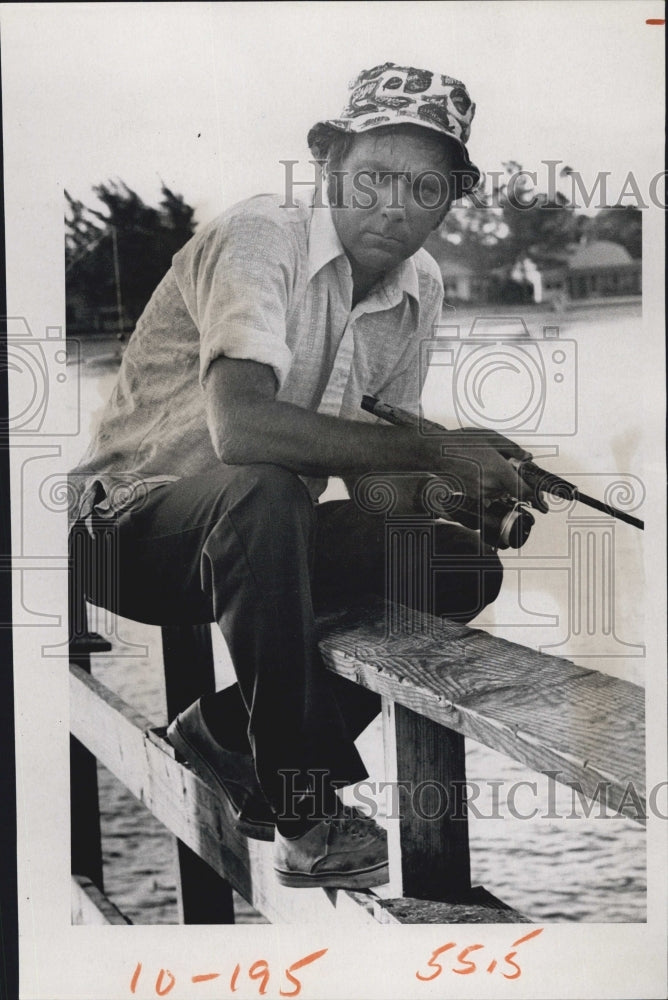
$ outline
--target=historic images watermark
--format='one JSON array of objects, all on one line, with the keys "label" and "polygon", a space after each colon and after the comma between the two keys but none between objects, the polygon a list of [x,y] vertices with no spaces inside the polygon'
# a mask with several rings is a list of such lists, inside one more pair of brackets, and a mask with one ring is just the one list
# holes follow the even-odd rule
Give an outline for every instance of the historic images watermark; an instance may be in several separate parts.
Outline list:
[{"label": "historic images watermark", "polygon": [[[464,195],[474,207],[492,209],[507,205],[518,211],[529,211],[537,208],[548,211],[565,207],[577,210],[600,209],[616,206],[666,209],[666,171],[657,172],[643,185],[631,170],[621,180],[614,178],[611,171],[599,171],[591,178],[557,160],[540,160],[541,170],[512,169],[508,171],[489,171],[483,174],[479,184],[475,185],[470,173],[455,170],[447,174],[432,169],[414,174],[409,171],[360,170],[350,174],[342,169],[328,169],[326,173],[329,200],[339,207],[374,209],[378,203],[380,187],[391,194],[390,208],[403,208],[406,189],[410,189],[412,198],[419,207],[432,210],[444,208],[452,202],[455,209]],[[298,160],[278,160],[283,168],[284,200],[281,207],[296,208],[297,189],[315,189],[314,204],[318,209],[326,206],[324,169],[327,162],[322,159]],[[343,199],[346,190],[349,203]],[[459,200],[453,201],[456,191]]]},{"label": "historic images watermark", "polygon": [[13,436],[22,438],[35,435],[60,437],[79,434],[80,426],[79,386],[77,377],[70,378],[67,368],[78,359],[78,342],[66,342],[62,326],[47,326],[43,332],[33,332],[25,316],[6,317],[7,331],[7,352],[6,361],[10,382],[9,407],[7,417],[0,417],[0,428]]},{"label": "historic images watermark", "polygon": [[[67,567],[60,550],[58,531],[49,532],[48,520],[54,509],[67,507],[67,489],[57,471],[62,470],[63,440],[79,434],[81,420],[78,342],[66,343],[63,326],[49,325],[39,330],[33,329],[25,316],[9,316],[5,319],[7,332],[5,358],[9,384],[7,416],[0,418],[0,431],[11,441],[12,475],[20,484],[12,508],[12,558],[0,566],[1,572],[12,573],[16,582],[13,615],[13,621],[0,621],[0,628],[61,625],[61,617],[47,612],[33,592],[49,580],[54,579],[49,573],[61,573]],[[42,516],[36,522],[32,505],[36,496],[39,500]]]},{"label": "historic images watermark", "polygon": [[[591,788],[576,780],[568,779],[557,769],[538,772],[537,779],[511,781],[502,779],[454,780],[447,785],[435,780],[416,781],[409,779],[390,781],[363,780],[350,788],[350,800],[364,816],[392,820],[403,819],[410,815],[426,821],[438,821],[447,816],[453,820],[466,820],[469,816],[481,820],[499,820],[511,818],[521,820],[632,819],[643,824],[650,815],[658,819],[668,819],[668,780],[654,784],[647,795],[631,781],[621,786],[603,779]],[[298,770],[286,769],[280,771],[283,783],[282,818],[293,819],[305,815],[305,805],[312,808],[305,818],[322,820],[328,817],[316,811],[316,804],[322,801],[328,771],[315,768],[306,772],[307,788],[297,784]]]},{"label": "historic images watermark", "polygon": [[[523,317],[493,316],[476,317],[468,331],[457,325],[436,326],[434,337],[421,341],[419,358],[420,378],[424,380],[430,370],[437,370],[440,392],[445,410],[452,412],[460,424],[491,429],[503,434],[570,436],[578,431],[578,366],[577,343],[572,339],[561,337],[559,326],[545,325],[540,333],[532,337]],[[422,421],[421,433],[434,434]]]}]

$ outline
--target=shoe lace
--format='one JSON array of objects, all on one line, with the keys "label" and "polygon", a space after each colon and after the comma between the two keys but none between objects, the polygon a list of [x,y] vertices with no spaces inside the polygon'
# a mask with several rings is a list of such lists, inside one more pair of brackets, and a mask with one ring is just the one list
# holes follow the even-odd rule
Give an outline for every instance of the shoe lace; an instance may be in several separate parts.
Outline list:
[{"label": "shoe lace", "polygon": [[359,812],[355,807],[347,806],[342,804],[337,815],[330,817],[327,821],[337,832],[344,833],[354,838],[366,836],[375,828],[375,823],[373,819]]}]

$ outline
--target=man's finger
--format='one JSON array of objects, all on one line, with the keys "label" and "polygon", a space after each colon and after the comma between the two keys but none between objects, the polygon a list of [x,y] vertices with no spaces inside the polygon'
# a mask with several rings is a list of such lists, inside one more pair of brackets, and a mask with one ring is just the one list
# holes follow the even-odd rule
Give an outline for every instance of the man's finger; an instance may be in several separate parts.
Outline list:
[{"label": "man's finger", "polygon": [[503,435],[491,429],[483,428],[466,428],[461,432],[465,440],[467,439],[470,446],[480,445],[490,447],[497,451],[506,458],[515,458],[519,460],[530,460],[533,456],[519,445]]}]

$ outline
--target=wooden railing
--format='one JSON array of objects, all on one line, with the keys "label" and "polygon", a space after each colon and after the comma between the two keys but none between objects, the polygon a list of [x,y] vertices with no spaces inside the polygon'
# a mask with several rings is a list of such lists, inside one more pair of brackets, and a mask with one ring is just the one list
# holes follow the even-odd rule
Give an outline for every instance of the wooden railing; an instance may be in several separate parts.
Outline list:
[{"label": "wooden railing", "polygon": [[[644,813],[644,693],[640,687],[468,627],[411,612],[410,627],[402,633],[390,627],[386,604],[381,601],[319,619],[320,649],[328,668],[382,695],[386,780],[438,783],[448,806],[432,819],[408,809],[388,821],[391,884],[397,894],[388,899],[372,891],[358,892],[280,887],[273,873],[272,845],[244,838],[232,828],[216,791],[177,759],[164,733],[90,675],[87,653],[79,651],[71,664],[72,797],[72,861],[75,919],[123,922],[124,918],[104,896],[95,768],[96,757],[175,835],[178,852],[180,917],[186,923],[233,923],[232,887],[271,922],[296,922],[343,917],[348,921],[395,923],[521,922],[529,918],[506,906],[483,888],[471,886],[467,819],[461,802],[465,779],[464,738],[472,738],[538,771],[548,771],[560,782],[577,786],[587,796],[597,796],[607,806],[641,821]],[[210,626],[163,628],[163,648],[169,717],[214,686]]]}]

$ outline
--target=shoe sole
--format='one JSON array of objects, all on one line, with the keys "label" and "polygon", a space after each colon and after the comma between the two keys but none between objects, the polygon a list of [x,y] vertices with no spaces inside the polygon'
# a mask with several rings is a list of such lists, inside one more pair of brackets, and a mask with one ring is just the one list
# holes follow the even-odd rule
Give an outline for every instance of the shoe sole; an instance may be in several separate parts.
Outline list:
[{"label": "shoe sole", "polygon": [[301,888],[333,888],[354,890],[371,888],[385,884],[389,881],[389,870],[387,861],[374,867],[354,872],[312,874],[287,871],[275,868],[275,873],[280,884],[288,887]]},{"label": "shoe sole", "polygon": [[274,841],[275,827],[273,823],[256,823],[242,817],[230,796],[228,791],[216,773],[199,751],[188,739],[179,725],[176,718],[167,729],[167,736],[170,743],[193,771],[209,785],[213,784],[216,790],[223,793],[222,801],[229,819],[236,830],[247,838],[269,842]]}]

